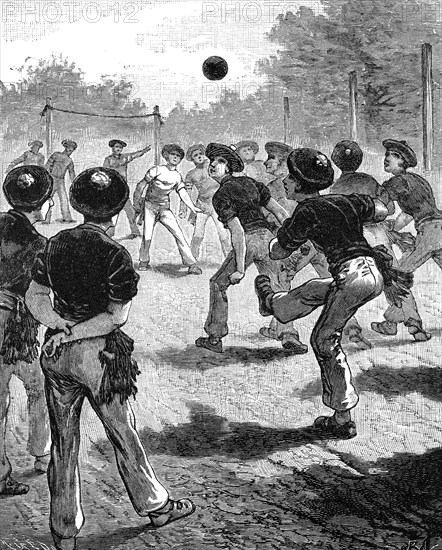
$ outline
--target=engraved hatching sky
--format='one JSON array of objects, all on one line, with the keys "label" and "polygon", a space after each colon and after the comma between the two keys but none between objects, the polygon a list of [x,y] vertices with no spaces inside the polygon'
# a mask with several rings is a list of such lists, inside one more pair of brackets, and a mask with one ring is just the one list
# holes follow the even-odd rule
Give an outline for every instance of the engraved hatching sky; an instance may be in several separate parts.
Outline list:
[{"label": "engraved hatching sky", "polygon": [[[48,58],[53,53],[65,55],[84,71],[87,82],[97,82],[101,74],[124,75],[136,84],[135,96],[141,97],[148,107],[158,103],[162,112],[167,113],[179,100],[189,107],[196,102],[202,107],[217,99],[223,86],[237,89],[243,97],[257,89],[264,79],[254,71],[257,60],[276,52],[276,45],[270,43],[265,37],[280,12],[293,11],[302,3],[318,9],[318,2],[286,2],[274,0],[257,0],[249,2],[237,2],[190,0],[138,0],[131,2],[124,0],[68,0],[59,1],[49,0],[13,0],[1,3],[2,23],[0,65],[0,79],[5,82],[14,82],[18,75],[16,69],[29,57],[28,63],[35,63],[35,58]],[[204,78],[201,68],[203,62],[209,55],[222,55],[229,63],[229,74],[222,82],[214,84]]]}]

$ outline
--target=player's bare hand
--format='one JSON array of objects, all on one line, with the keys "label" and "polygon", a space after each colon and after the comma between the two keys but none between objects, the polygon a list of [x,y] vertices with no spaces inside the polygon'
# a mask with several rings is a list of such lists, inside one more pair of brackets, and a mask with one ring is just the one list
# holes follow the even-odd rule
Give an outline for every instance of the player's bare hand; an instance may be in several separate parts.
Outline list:
[{"label": "player's bare hand", "polygon": [[61,332],[52,336],[42,347],[42,352],[45,357],[48,358],[54,357],[60,346],[63,342],[65,337],[65,333]]},{"label": "player's bare hand", "polygon": [[241,272],[237,271],[235,271],[235,272],[231,274],[229,278],[232,285],[238,284],[244,277],[245,274]]},{"label": "player's bare hand", "polygon": [[71,321],[69,321],[65,319],[60,319],[54,328],[59,331],[63,331],[61,332],[69,336],[71,333],[71,328],[75,323]]}]

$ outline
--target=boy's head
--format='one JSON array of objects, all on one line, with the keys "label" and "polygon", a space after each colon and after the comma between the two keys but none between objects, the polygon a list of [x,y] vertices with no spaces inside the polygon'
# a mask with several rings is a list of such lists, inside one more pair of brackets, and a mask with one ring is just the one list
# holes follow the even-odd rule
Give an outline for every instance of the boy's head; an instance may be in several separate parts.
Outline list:
[{"label": "boy's head", "polygon": [[177,166],[181,162],[185,155],[184,151],[179,145],[175,144],[166,144],[162,149],[161,153],[163,157],[167,162],[173,166]]},{"label": "boy's head", "polygon": [[42,147],[43,147],[43,143],[39,140],[31,140],[33,141],[29,141],[28,144],[29,149],[32,153],[37,154]]},{"label": "boy's head", "polygon": [[127,143],[121,140],[117,139],[111,139],[108,144],[111,148],[113,154],[118,155],[122,153],[123,148],[127,146]]},{"label": "boy's head", "polygon": [[347,140],[343,140],[336,144],[332,153],[331,159],[338,168],[343,172],[354,172],[358,169],[362,162],[363,157],[363,153],[360,147],[355,141]]},{"label": "boy's head", "polygon": [[61,143],[65,150],[65,153],[70,156],[76,149],[77,148],[77,144],[75,141],[67,139],[66,139],[61,142]]},{"label": "boy's head", "polygon": [[129,188],[123,176],[113,169],[101,167],[94,167],[83,171],[76,177],[70,189],[70,201],[73,208],[84,216],[86,220],[102,223],[111,221],[112,217],[118,214],[123,208],[129,196]]},{"label": "boy's head", "polygon": [[242,172],[244,165],[243,161],[233,146],[229,146],[217,143],[209,143],[206,149],[206,156],[210,159],[209,170],[209,175],[216,180],[219,181],[226,175],[235,172]]},{"label": "boy's head", "polygon": [[283,181],[287,197],[293,200],[297,194],[313,194],[329,187],[333,182],[334,172],[330,161],[326,155],[314,149],[306,148],[295,149],[288,157],[287,164],[290,173]]},{"label": "boy's head", "polygon": [[240,156],[244,163],[248,163],[254,161],[255,157],[259,150],[259,146],[255,141],[249,140],[243,140],[235,145],[237,153]]},{"label": "boy's head", "polygon": [[44,167],[32,165],[16,167],[8,173],[4,181],[3,188],[4,194],[8,202],[14,209],[28,213],[42,209],[46,210],[46,215],[50,205],[53,189],[53,178]]},{"label": "boy's head", "polygon": [[382,144],[386,149],[384,161],[384,170],[389,173],[395,174],[399,174],[406,171],[407,168],[417,166],[417,158],[415,153],[406,141],[401,141],[390,139],[382,141]]},{"label": "boy's head", "polygon": [[287,169],[287,160],[288,156],[293,150],[293,148],[281,142],[276,142],[272,141],[265,144],[265,149],[267,153],[268,157],[264,163],[267,173],[271,174],[275,174],[282,168]]},{"label": "boy's head", "polygon": [[206,158],[205,153],[205,148],[203,144],[196,144],[189,147],[186,154],[186,160],[193,162],[196,166],[200,166],[205,163]]}]

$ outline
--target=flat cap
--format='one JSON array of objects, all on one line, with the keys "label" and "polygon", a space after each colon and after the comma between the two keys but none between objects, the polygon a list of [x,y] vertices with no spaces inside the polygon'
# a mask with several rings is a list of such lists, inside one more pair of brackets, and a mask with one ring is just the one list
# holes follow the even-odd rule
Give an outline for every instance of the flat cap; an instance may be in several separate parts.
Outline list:
[{"label": "flat cap", "polygon": [[123,148],[127,146],[127,143],[119,139],[113,139],[108,142],[109,147],[112,147],[117,144],[121,145]]},{"label": "flat cap", "polygon": [[387,139],[382,142],[382,145],[388,150],[393,151],[401,155],[403,159],[409,167],[415,167],[417,164],[417,158],[415,153],[411,147],[404,140],[400,141],[392,139]]},{"label": "flat cap", "polygon": [[237,151],[238,149],[245,147],[251,147],[251,148],[255,154],[259,151],[259,146],[255,141],[249,140],[244,140],[242,141],[241,141],[235,145]]},{"label": "flat cap", "polygon": [[305,191],[317,191],[328,188],[333,183],[334,171],[330,161],[326,155],[314,149],[308,148],[297,148],[288,157],[287,162],[289,173],[295,178],[300,181]]},{"label": "flat cap", "polygon": [[218,156],[225,158],[229,166],[230,172],[242,172],[244,168],[244,162],[236,151],[236,147],[217,143],[209,143],[206,149],[206,156],[211,160]]}]

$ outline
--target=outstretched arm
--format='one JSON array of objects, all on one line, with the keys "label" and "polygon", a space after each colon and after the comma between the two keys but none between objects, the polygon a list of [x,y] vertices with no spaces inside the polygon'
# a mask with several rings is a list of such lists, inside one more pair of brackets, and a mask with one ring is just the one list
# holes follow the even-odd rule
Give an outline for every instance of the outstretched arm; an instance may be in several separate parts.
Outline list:
[{"label": "outstretched arm", "polygon": [[7,170],[8,171],[12,170],[14,167],[24,162],[25,160],[25,154],[23,153],[22,155],[11,162],[8,167]]},{"label": "outstretched arm", "polygon": [[130,153],[128,153],[128,162],[130,162],[134,160],[135,159],[139,158],[151,150],[151,145],[148,145],[148,146],[138,151]]}]

